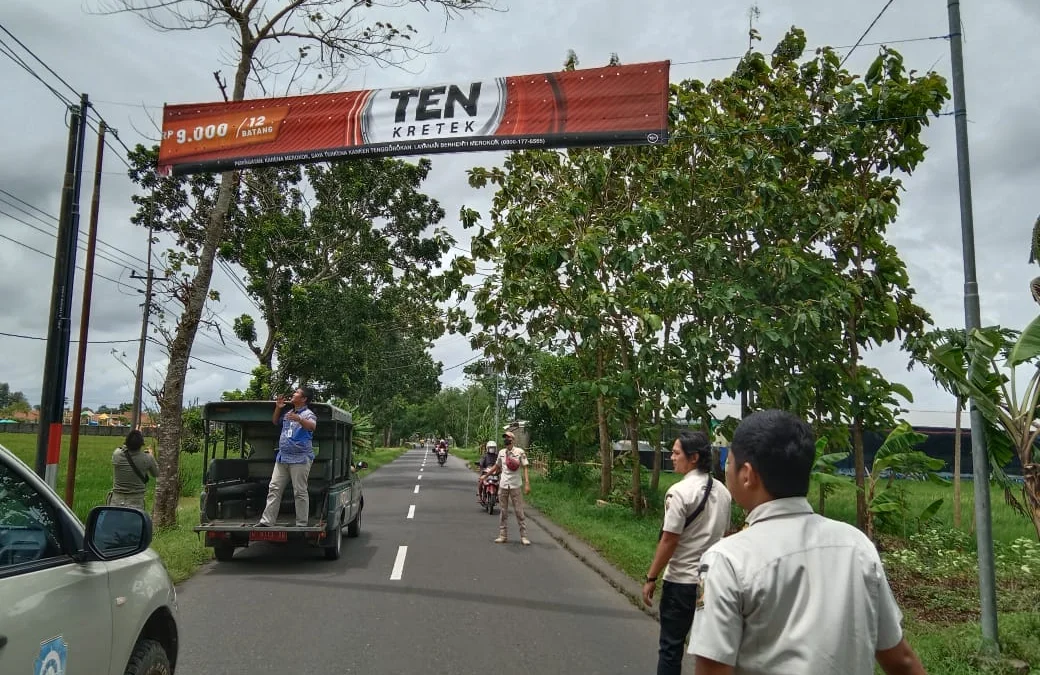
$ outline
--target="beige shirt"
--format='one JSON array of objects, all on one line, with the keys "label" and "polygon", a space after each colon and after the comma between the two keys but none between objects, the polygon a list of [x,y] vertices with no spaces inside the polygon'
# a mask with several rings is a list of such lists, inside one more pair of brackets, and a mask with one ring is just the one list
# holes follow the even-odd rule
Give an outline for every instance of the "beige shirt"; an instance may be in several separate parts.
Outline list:
[{"label": "beige shirt", "polygon": [[[523,485],[522,469],[530,465],[524,449],[514,446],[511,450],[504,447],[499,450],[498,457],[495,465],[501,468],[501,476],[499,484],[500,488],[521,488]],[[517,458],[520,462],[520,466],[516,471],[512,471],[506,466],[505,459],[507,453],[511,456]]]},{"label": "beige shirt", "polygon": [[736,675],[874,675],[875,651],[892,648],[902,640],[901,613],[888,583],[876,548],[862,532],[850,525],[814,514],[807,500],[801,497],[773,500],[755,508],[748,516],[748,528],[717,543],[702,556],[700,569],[702,597],[698,603],[688,652],[736,667]]},{"label": "beige shirt", "polygon": [[677,546],[663,574],[664,580],[675,583],[696,584],[699,578],[698,569],[701,556],[708,548],[723,537],[730,521],[731,495],[722,481],[715,480],[703,510],[688,528],[684,528],[686,519],[694,512],[703,497],[709,478],[708,473],[692,470],[666,492],[663,531],[681,535]]},{"label": "beige shirt", "polygon": [[[115,450],[112,457],[113,471],[113,492],[128,495],[141,495],[145,493],[146,486],[135,473],[124,453],[124,447],[122,446]],[[155,458],[151,455],[139,450],[131,453],[134,461],[139,470],[145,475],[158,476],[158,468]]]}]

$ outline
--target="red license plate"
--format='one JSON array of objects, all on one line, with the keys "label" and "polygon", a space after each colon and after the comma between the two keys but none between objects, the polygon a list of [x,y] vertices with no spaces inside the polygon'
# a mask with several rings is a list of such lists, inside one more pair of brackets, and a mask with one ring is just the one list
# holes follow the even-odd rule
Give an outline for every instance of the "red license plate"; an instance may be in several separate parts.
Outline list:
[{"label": "red license plate", "polygon": [[283,542],[287,541],[287,531],[276,531],[259,529],[261,530],[254,530],[249,532],[249,541],[260,541]]}]

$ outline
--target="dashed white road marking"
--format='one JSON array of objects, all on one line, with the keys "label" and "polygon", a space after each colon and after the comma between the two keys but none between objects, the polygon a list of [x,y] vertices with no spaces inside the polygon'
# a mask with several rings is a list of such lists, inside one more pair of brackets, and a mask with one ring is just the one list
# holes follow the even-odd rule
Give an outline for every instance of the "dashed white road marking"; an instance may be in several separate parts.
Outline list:
[{"label": "dashed white road marking", "polygon": [[420,489],[420,486],[417,484],[414,489],[414,494],[418,494]]},{"label": "dashed white road marking", "polygon": [[420,474],[417,476],[417,480],[421,480],[423,476],[421,475],[423,474]]},{"label": "dashed white road marking", "polygon": [[415,509],[416,508],[414,504],[409,506],[409,508],[408,513],[406,518],[409,519],[414,519]]},{"label": "dashed white road marking", "polygon": [[399,547],[390,576],[390,580],[401,580],[408,547],[406,546],[399,546]]}]

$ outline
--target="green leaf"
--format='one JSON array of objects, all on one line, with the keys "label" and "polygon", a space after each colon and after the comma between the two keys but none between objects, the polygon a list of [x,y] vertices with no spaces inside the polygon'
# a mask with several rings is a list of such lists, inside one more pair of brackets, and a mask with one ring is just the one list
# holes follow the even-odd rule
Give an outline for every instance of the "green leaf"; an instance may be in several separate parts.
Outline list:
[{"label": "green leaf", "polygon": [[912,393],[906,386],[898,383],[889,383],[891,391],[901,396],[905,400],[910,403],[914,401]]},{"label": "green leaf", "polygon": [[923,523],[930,521],[937,513],[944,502],[943,498],[939,498],[934,501],[925,508],[922,511],[918,517],[919,521]]},{"label": "green leaf", "polygon": [[1009,360],[1009,365],[1013,367],[1025,362],[1029,362],[1040,356],[1040,316],[1036,316],[1022,332],[1012,350]]}]

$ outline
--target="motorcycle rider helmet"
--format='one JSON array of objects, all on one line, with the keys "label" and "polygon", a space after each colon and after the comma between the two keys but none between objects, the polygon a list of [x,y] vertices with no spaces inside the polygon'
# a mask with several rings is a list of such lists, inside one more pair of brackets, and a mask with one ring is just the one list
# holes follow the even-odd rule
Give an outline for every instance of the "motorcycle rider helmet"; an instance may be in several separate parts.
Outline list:
[{"label": "motorcycle rider helmet", "polygon": [[486,451],[493,454],[497,453],[498,449],[497,445],[495,441],[488,441],[485,447]]}]

